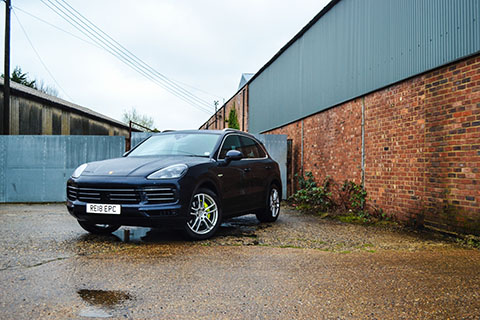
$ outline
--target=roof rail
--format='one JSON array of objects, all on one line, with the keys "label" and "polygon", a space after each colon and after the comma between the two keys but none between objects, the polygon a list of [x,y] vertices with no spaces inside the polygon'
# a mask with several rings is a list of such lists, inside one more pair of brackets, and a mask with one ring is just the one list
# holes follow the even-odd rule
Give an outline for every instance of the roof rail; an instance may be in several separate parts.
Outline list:
[{"label": "roof rail", "polygon": [[229,128],[224,128],[222,131],[226,132],[226,131],[241,132],[245,132],[237,129]]}]

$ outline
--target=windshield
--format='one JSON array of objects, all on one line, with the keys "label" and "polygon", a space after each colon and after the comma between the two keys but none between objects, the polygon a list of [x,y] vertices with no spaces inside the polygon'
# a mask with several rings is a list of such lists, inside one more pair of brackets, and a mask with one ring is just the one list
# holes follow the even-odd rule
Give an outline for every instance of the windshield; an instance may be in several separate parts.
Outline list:
[{"label": "windshield", "polygon": [[213,150],[218,140],[219,135],[215,134],[189,133],[167,133],[169,134],[154,135],[148,139],[132,151],[128,156],[173,156],[194,156],[209,157],[214,150]]}]

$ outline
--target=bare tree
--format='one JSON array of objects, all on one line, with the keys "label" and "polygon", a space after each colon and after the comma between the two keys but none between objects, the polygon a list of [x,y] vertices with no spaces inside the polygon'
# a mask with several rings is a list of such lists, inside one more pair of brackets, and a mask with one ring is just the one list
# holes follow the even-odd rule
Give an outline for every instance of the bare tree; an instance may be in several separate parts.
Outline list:
[{"label": "bare tree", "polygon": [[124,110],[122,116],[122,122],[124,122],[128,124],[130,120],[131,121],[137,123],[145,127],[149,128],[153,128],[154,124],[154,120],[152,117],[145,115],[140,114],[135,107],[133,107],[129,110]]}]

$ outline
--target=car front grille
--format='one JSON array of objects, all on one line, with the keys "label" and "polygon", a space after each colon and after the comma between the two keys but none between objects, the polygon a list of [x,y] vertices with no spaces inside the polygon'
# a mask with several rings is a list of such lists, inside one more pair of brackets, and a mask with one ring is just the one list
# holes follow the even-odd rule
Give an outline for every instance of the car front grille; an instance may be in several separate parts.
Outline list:
[{"label": "car front grille", "polygon": [[175,200],[175,190],[171,188],[167,187],[165,188],[148,188],[144,189],[148,203],[167,203],[174,202]]},{"label": "car front grille", "polygon": [[81,187],[76,187],[69,185],[67,188],[67,198],[73,201],[77,200],[90,203],[123,204],[136,204],[142,202],[146,202],[150,204],[163,204],[176,202],[177,197],[175,188],[171,187],[150,187],[137,189],[133,188],[103,188]]}]

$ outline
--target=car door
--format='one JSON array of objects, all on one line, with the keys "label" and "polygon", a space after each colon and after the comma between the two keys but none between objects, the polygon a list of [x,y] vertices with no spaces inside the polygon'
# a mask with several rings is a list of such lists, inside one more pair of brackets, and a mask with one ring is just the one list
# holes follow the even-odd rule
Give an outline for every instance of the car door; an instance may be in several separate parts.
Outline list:
[{"label": "car door", "polygon": [[265,197],[267,193],[267,185],[269,181],[269,175],[272,171],[267,169],[269,169],[270,161],[267,157],[266,153],[259,143],[253,139],[242,135],[240,139],[242,144],[241,151],[243,153],[246,165],[244,170],[245,174],[245,196],[248,200],[246,201],[249,210],[253,209],[257,209],[265,206]]},{"label": "car door", "polygon": [[241,150],[241,145],[240,136],[235,134],[225,136],[218,157],[219,165],[217,171],[217,175],[220,181],[223,198],[222,196],[223,212],[224,216],[231,216],[244,210],[246,198],[245,189],[245,182],[246,162],[244,159],[235,161],[231,161],[227,163],[224,162],[226,154],[229,150]]}]

